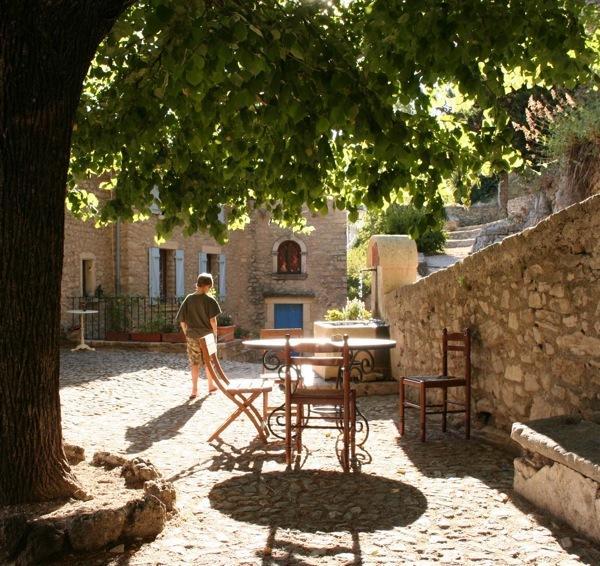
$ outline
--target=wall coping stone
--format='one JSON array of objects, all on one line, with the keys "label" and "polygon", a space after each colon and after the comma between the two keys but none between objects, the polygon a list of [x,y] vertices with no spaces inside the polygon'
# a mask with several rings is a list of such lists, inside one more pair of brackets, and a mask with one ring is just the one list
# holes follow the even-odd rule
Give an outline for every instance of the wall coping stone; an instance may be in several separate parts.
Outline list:
[{"label": "wall coping stone", "polygon": [[576,416],[563,415],[556,417],[536,420],[525,423],[515,422],[512,427],[511,438],[525,449],[534,453],[538,453],[547,458],[563,465],[595,481],[600,483],[600,424],[584,420]]}]

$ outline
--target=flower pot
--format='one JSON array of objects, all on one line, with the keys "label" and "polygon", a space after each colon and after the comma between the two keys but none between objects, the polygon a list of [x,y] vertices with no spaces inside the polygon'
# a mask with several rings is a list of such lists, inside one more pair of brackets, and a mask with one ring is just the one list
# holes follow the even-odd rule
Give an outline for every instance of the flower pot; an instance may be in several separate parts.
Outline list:
[{"label": "flower pot", "polygon": [[130,336],[129,332],[121,331],[107,330],[105,333],[105,340],[110,341],[130,341]]},{"label": "flower pot", "polygon": [[130,335],[132,341],[145,342],[161,342],[161,333],[157,332],[132,332]]},{"label": "flower pot", "polygon": [[217,342],[225,342],[233,340],[235,336],[235,331],[236,325],[231,325],[227,326],[217,326]]},{"label": "flower pot", "polygon": [[179,343],[186,343],[186,338],[183,332],[170,332],[161,334],[162,342]]}]

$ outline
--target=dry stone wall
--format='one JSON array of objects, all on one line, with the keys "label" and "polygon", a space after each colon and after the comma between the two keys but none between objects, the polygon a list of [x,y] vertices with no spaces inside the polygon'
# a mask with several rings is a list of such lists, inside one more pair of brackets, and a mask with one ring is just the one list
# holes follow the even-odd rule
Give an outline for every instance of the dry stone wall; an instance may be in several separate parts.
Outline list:
[{"label": "dry stone wall", "polygon": [[507,431],[513,422],[567,414],[580,414],[587,419],[598,415],[600,404],[600,194],[550,216],[534,227],[468,257],[460,263],[386,295],[391,335],[399,343],[392,356],[392,368],[396,377],[441,369],[441,328],[456,330],[469,326],[473,331],[473,409],[479,420]]}]

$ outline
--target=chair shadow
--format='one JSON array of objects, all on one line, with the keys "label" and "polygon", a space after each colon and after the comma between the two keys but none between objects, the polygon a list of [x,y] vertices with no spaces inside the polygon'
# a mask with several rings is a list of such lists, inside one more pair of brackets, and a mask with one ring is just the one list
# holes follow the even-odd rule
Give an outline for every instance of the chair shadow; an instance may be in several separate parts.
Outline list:
[{"label": "chair shadow", "polygon": [[[359,533],[354,530],[349,531],[353,542],[351,547],[343,546],[339,544],[325,548],[311,545],[304,545],[287,541],[281,541],[277,540],[277,527],[270,527],[264,551],[257,553],[262,558],[261,565],[266,566],[277,564],[288,565],[292,563],[297,565],[301,565],[305,563],[299,556],[304,556],[314,558],[315,555],[325,557],[332,557],[342,554],[353,554],[354,558],[351,563],[358,566],[362,564],[362,553],[360,545]],[[273,557],[274,550],[284,554],[280,557]]]},{"label": "chair shadow", "polygon": [[[305,532],[324,532],[347,531],[360,533],[387,530],[411,524],[427,510],[427,501],[423,493],[414,487],[393,479],[357,473],[347,474],[335,471],[302,470],[285,472],[250,473],[228,479],[214,486],[209,493],[210,506],[236,520],[276,528],[293,529]],[[243,497],[244,505],[239,503]]]},{"label": "chair shadow", "polygon": [[129,454],[143,452],[152,446],[155,442],[167,439],[176,435],[179,431],[192,417],[201,407],[209,395],[205,395],[194,402],[186,402],[171,408],[160,415],[147,422],[142,425],[134,427],[128,427],[124,436],[130,443],[125,452]]},{"label": "chair shadow", "polygon": [[208,466],[208,470],[213,471],[232,471],[234,470],[252,472],[260,472],[266,462],[275,462],[285,466],[284,441],[279,441],[263,442],[257,437],[248,444],[240,448],[234,446],[226,442],[219,438],[211,442],[211,446],[219,453],[212,457],[212,463]]}]

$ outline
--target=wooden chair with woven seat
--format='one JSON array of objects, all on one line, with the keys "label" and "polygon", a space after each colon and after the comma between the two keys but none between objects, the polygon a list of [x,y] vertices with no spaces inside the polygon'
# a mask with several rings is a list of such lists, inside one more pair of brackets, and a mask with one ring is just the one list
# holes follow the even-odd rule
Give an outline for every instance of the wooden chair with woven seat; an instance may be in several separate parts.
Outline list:
[{"label": "wooden chair with woven seat", "polygon": [[[272,389],[271,381],[262,378],[254,379],[228,379],[217,357],[217,346],[213,335],[210,334],[200,340],[206,367],[218,389],[237,406],[227,419],[212,433],[208,440],[209,443],[216,438],[234,421],[241,415],[245,414],[255,427],[261,440],[266,442],[268,433],[266,422],[268,407],[268,396]],[[252,404],[262,395],[262,413]]]},{"label": "wooden chair with woven seat", "polygon": [[[350,471],[351,463],[355,461],[356,403],[356,394],[350,383],[350,351],[348,345],[348,335],[344,336],[342,343],[325,342],[314,339],[298,341],[291,345],[288,334],[284,351],[285,369],[284,391],[285,395],[285,445],[287,466],[291,467],[294,447],[298,456],[302,448],[302,431],[309,428],[328,429],[334,428],[340,431],[343,446],[338,456],[344,472]],[[305,387],[302,368],[307,365],[337,367],[342,374],[341,387]],[[313,408],[328,409],[313,416],[311,412]],[[331,423],[318,425],[311,424],[315,420]]]},{"label": "wooden chair with woven seat", "polygon": [[[471,364],[470,358],[471,346],[471,336],[469,328],[463,332],[449,333],[445,327],[442,332],[442,371],[440,375],[407,376],[400,378],[399,391],[400,435],[403,436],[405,432],[405,408],[417,408],[420,412],[420,427],[421,441],[426,442],[426,417],[430,414],[442,414],[442,431],[446,433],[447,425],[447,414],[458,413],[465,413],[465,438],[470,439]],[[459,377],[448,374],[448,351],[463,352],[464,375]],[[448,400],[448,389],[464,387],[464,401]],[[431,389],[441,390],[442,396],[441,403],[427,404],[427,392]],[[406,386],[418,389],[418,403],[413,403],[406,400]]]}]

